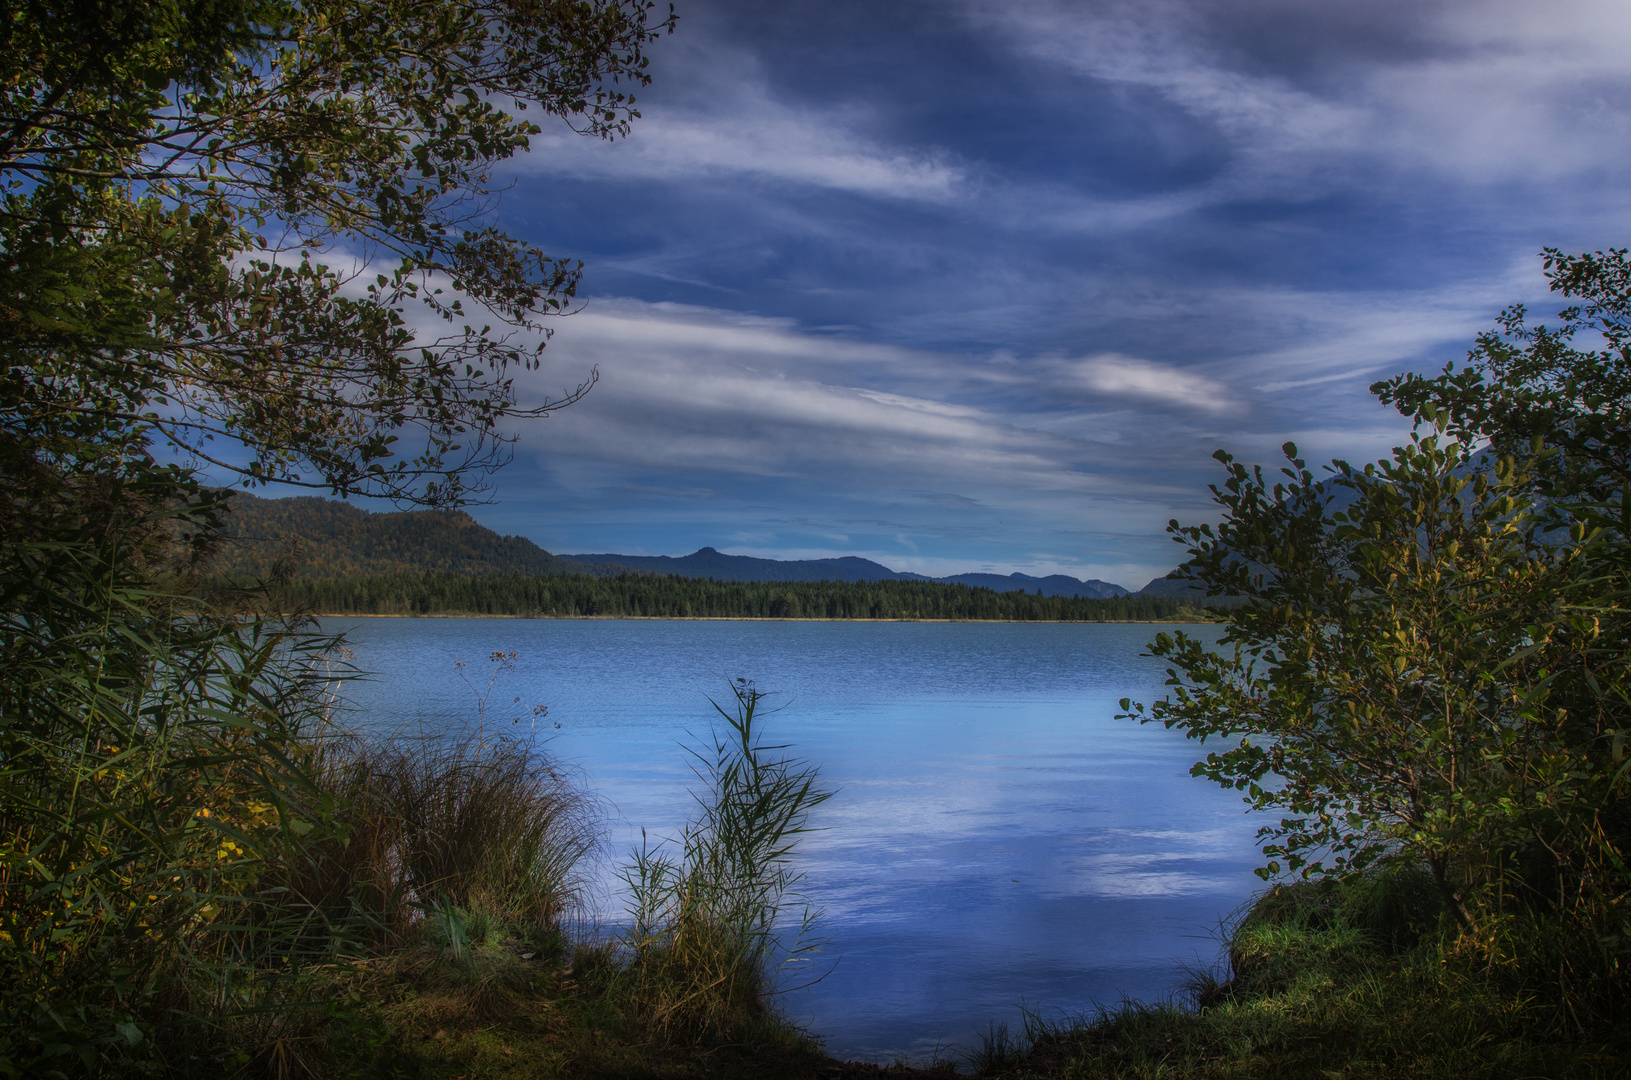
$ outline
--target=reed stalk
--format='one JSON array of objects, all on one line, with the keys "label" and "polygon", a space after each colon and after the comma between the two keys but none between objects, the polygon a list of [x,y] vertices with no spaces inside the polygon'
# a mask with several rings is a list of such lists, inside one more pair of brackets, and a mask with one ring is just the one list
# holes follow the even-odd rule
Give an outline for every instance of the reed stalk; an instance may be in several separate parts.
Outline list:
[{"label": "reed stalk", "polygon": [[[761,703],[765,695],[744,679],[733,684],[734,710],[712,704],[724,722],[702,748],[691,748],[702,790],[694,792],[700,812],[674,842],[640,846],[624,876],[630,888],[631,996],[656,1031],[720,1039],[767,1019],[778,968],[808,960],[818,944],[809,936],[818,912],[795,891],[803,876],[793,860],[810,812],[833,794],[817,786],[818,769],[785,753],[789,745],[764,742]],[[781,926],[783,912],[795,904],[800,910],[795,928]]]}]

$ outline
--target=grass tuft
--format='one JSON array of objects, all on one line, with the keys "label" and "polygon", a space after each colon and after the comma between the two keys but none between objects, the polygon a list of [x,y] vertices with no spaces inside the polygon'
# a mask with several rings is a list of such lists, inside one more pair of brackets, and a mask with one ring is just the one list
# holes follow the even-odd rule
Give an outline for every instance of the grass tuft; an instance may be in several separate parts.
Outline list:
[{"label": "grass tuft", "polygon": [[813,946],[807,935],[817,914],[806,904],[789,948],[780,946],[777,921],[803,874],[792,867],[792,857],[809,811],[832,795],[816,786],[816,769],[783,754],[787,745],[764,743],[759,705],[765,695],[743,679],[733,685],[734,711],[714,707],[726,723],[705,750],[692,750],[704,788],[697,796],[701,814],[674,843],[639,848],[625,876],[631,889],[628,982],[629,999],[654,1031],[697,1038],[730,1040],[760,1035],[781,1025],[768,1008],[778,966],[807,959]]},{"label": "grass tuft", "polygon": [[582,884],[577,868],[599,837],[587,801],[551,757],[531,740],[478,730],[461,738],[359,742],[332,756],[320,780],[341,804],[343,840],[330,855],[346,872],[325,890],[331,904],[343,883],[345,896],[366,893],[384,928],[400,939],[421,919],[456,910],[460,929],[487,939],[506,932],[541,943],[559,932],[562,919],[577,905]]}]

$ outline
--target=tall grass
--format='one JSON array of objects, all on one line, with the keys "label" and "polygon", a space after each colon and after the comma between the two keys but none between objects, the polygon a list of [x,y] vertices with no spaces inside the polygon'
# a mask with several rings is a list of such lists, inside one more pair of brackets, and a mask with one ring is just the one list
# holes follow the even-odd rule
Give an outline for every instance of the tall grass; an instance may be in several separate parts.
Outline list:
[{"label": "tall grass", "polygon": [[587,799],[549,754],[532,740],[480,728],[461,737],[359,742],[337,749],[325,762],[317,781],[337,798],[344,837],[319,865],[344,871],[320,887],[324,905],[361,894],[379,917],[380,928],[392,936],[379,944],[402,940],[427,911],[454,907],[470,918],[491,920],[517,936],[534,938],[558,931],[563,917],[579,903],[582,884],[578,865],[596,844],[599,831]]},{"label": "tall grass", "polygon": [[141,1070],[212,1076],[241,1069],[283,1076],[313,1075],[365,1009],[347,973],[355,961],[404,943],[425,908],[437,905],[535,937],[549,934],[576,899],[575,865],[594,839],[585,801],[539,748],[521,739],[481,732],[457,739],[385,744],[337,736],[328,720],[336,640],[268,620],[229,618],[173,580],[169,589],[115,537],[68,537],[54,542],[0,543],[0,1076],[124,1075]]},{"label": "tall grass", "polygon": [[730,712],[714,703],[725,727],[713,731],[710,745],[692,751],[702,789],[694,793],[701,813],[674,842],[638,848],[625,875],[631,891],[629,997],[653,1031],[699,1038],[728,1039],[766,1020],[776,977],[784,963],[806,960],[815,946],[808,936],[817,912],[802,902],[798,924],[785,945],[778,936],[778,921],[785,908],[801,901],[795,890],[803,875],[791,861],[800,837],[808,830],[807,814],[833,794],[817,786],[817,769],[784,753],[789,746],[764,742],[760,704],[765,695],[743,679],[733,685],[734,707]]},{"label": "tall grass", "polygon": [[[381,1038],[368,999],[410,987],[451,992],[460,1019],[495,1020],[514,1004],[522,973],[509,953],[491,948],[504,938],[523,939],[533,955],[566,952],[563,924],[580,898],[579,862],[599,838],[591,805],[543,748],[530,739],[478,726],[458,736],[381,739],[335,732],[306,746],[310,780],[324,807],[323,821],[264,869],[261,892],[269,899],[255,915],[281,926],[284,939],[298,931],[324,959],[312,977],[285,987],[279,996],[261,995],[254,1008],[222,1009],[224,1040],[240,1051],[251,1072],[281,1077],[325,1075]],[[244,958],[251,973],[264,966],[264,958]]]}]

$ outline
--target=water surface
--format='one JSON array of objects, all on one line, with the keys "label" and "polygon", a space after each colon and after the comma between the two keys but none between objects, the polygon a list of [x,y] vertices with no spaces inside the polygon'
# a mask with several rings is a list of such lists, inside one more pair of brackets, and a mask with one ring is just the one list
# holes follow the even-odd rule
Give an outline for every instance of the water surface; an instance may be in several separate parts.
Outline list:
[{"label": "water surface", "polygon": [[728,702],[730,679],[746,676],[782,706],[769,731],[793,743],[839,793],[818,810],[804,849],[807,894],[824,910],[830,972],[817,985],[787,994],[784,1006],[837,1056],[884,1060],[971,1047],[992,1022],[1015,1024],[1022,1004],[1051,1017],[1130,997],[1151,1000],[1173,991],[1187,966],[1214,960],[1216,925],[1255,888],[1254,826],[1236,795],[1187,775],[1200,747],[1178,734],[1114,718],[1122,696],[1149,701],[1163,694],[1163,667],[1140,654],[1156,627],[1133,624],[899,623],[723,621],[375,619],[346,624],[360,665],[378,674],[347,690],[364,724],[447,729],[471,722],[478,698],[453,665],[482,691],[495,649],[519,653],[516,672],[502,674],[488,696],[489,719],[528,718],[533,703],[550,706],[537,730],[608,807],[608,845],[596,907],[607,923],[621,914],[614,869],[645,828],[652,837],[672,835],[694,809],[687,788],[695,782],[680,743],[708,731],[713,700]]}]

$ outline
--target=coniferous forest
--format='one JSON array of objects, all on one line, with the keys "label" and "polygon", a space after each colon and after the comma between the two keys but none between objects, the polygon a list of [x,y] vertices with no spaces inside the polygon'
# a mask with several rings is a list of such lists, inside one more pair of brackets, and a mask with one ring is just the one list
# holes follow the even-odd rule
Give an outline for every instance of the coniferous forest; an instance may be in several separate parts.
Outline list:
[{"label": "coniferous forest", "polygon": [[1211,616],[1205,608],[1172,598],[1132,596],[1105,599],[1052,597],[948,583],[899,580],[864,582],[735,582],[653,575],[468,576],[443,571],[344,578],[302,578],[269,586],[266,601],[284,612],[317,615],[584,617],[804,619],[887,619],[1103,622],[1146,621],[1203,621]]}]

